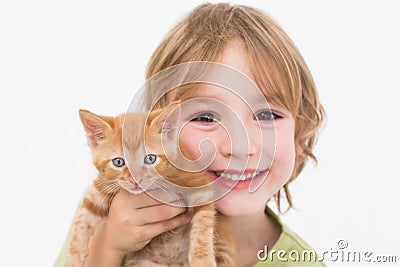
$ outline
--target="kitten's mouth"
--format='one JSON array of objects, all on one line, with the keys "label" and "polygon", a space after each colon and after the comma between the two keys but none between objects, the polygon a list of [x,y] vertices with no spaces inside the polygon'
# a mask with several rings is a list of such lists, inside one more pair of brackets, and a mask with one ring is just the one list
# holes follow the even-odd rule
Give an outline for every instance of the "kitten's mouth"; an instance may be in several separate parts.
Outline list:
[{"label": "kitten's mouth", "polygon": [[214,174],[219,178],[221,178],[228,181],[245,181],[253,179],[256,177],[261,173],[267,171],[267,170],[263,171],[259,171],[243,173],[235,174],[236,173],[223,172],[219,172],[215,171]]},{"label": "kitten's mouth", "polygon": [[119,184],[122,188],[130,193],[134,194],[138,194],[143,192],[143,189],[135,182],[131,180],[128,182],[119,183]]},{"label": "kitten's mouth", "polygon": [[130,193],[135,194],[139,194],[143,192],[143,190],[139,187],[134,187],[136,188],[129,187],[131,188],[124,187],[124,189]]}]

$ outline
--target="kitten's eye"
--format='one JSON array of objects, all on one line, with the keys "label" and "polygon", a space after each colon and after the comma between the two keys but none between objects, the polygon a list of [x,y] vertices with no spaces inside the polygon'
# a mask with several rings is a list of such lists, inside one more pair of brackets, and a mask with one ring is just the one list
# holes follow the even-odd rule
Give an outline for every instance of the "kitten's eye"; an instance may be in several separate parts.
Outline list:
[{"label": "kitten's eye", "polygon": [[118,167],[122,167],[126,164],[125,163],[124,159],[120,158],[116,158],[112,159],[112,162],[114,166]]},{"label": "kitten's eye", "polygon": [[199,114],[194,118],[189,121],[205,122],[206,123],[218,122],[218,121],[217,117],[213,114],[209,112],[206,112],[204,113]]},{"label": "kitten's eye", "polygon": [[255,114],[255,118],[256,120],[269,121],[277,119],[281,118],[283,118],[272,111],[270,110],[264,110]]},{"label": "kitten's eye", "polygon": [[144,163],[149,165],[154,164],[154,163],[157,159],[157,156],[153,154],[148,154],[150,155],[146,155],[144,159]]}]

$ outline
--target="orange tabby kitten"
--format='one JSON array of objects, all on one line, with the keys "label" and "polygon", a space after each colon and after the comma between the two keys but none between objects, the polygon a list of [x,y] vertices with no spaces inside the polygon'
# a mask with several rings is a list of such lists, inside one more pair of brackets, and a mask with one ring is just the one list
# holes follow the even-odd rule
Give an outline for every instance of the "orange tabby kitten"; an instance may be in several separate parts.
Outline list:
[{"label": "orange tabby kitten", "polygon": [[[211,181],[206,172],[188,172],[175,168],[168,160],[162,149],[161,134],[164,138],[164,149],[168,149],[168,155],[176,155],[178,130],[172,126],[176,124],[177,116],[167,116],[177,106],[174,104],[164,109],[151,112],[146,120],[146,114],[133,114],[121,115],[115,118],[96,115],[88,111],[80,110],[80,116],[86,132],[94,163],[99,172],[98,176],[85,195],[82,206],[74,223],[74,230],[71,241],[68,258],[65,266],[83,266],[88,253],[88,242],[96,227],[105,221],[111,201],[119,190],[125,190],[132,193],[141,193],[145,190],[153,190],[158,189],[167,194],[174,194],[179,198],[184,200],[186,204],[193,206],[193,218],[191,223],[162,234],[154,238],[142,250],[126,255],[123,266],[189,266],[193,267],[236,266],[233,241],[229,233],[229,223],[227,218],[217,213],[213,203],[202,205],[211,201],[213,195],[212,188],[206,185]],[[134,180],[127,165],[135,176]],[[125,151],[126,159],[123,153],[123,146]],[[188,156],[183,149],[183,155]],[[122,132],[125,137],[122,141]],[[125,130],[123,128],[125,118]]]}]

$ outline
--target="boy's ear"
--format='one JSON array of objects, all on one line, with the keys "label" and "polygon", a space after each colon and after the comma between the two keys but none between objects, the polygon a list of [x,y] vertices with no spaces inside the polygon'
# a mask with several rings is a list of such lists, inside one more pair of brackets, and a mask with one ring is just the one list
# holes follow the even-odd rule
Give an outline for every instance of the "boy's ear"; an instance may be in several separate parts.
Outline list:
[{"label": "boy's ear", "polygon": [[100,144],[106,137],[108,132],[113,130],[108,121],[108,117],[97,115],[87,110],[79,110],[80,118],[84,127],[85,133],[86,131],[88,141],[90,146],[94,147]]},{"label": "boy's ear", "polygon": [[180,119],[181,113],[180,102],[178,101],[173,102],[165,108],[152,112],[149,116],[150,123],[150,127],[156,128],[158,133],[161,133],[164,138],[168,141],[177,139],[179,132],[179,126],[178,124]]}]

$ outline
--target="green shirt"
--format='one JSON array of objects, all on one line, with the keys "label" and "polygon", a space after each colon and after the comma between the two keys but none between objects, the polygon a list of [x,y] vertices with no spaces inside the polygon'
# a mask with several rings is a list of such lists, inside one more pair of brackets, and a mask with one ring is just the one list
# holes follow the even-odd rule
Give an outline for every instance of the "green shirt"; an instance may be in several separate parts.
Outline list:
[{"label": "green shirt", "polygon": [[[319,260],[318,256],[314,250],[304,240],[282,223],[279,217],[269,208],[267,206],[265,211],[268,217],[281,228],[281,233],[277,241],[272,248],[264,248],[262,253],[259,254],[261,261],[252,267],[254,267],[303,267],[327,267],[323,262]],[[267,257],[265,260],[265,251],[267,251]]]},{"label": "green shirt", "polygon": [[[309,245],[305,241],[283,224],[279,218],[270,208],[266,207],[266,215],[281,228],[281,232],[280,236],[275,244],[272,248],[264,248],[268,256],[264,261],[265,253],[260,253],[260,257],[261,261],[253,267],[294,267],[292,266],[301,267],[327,267],[323,262],[318,261],[318,257]],[[68,246],[72,232],[72,227],[71,227],[62,249],[53,267],[63,267],[65,262],[68,251]]]}]

